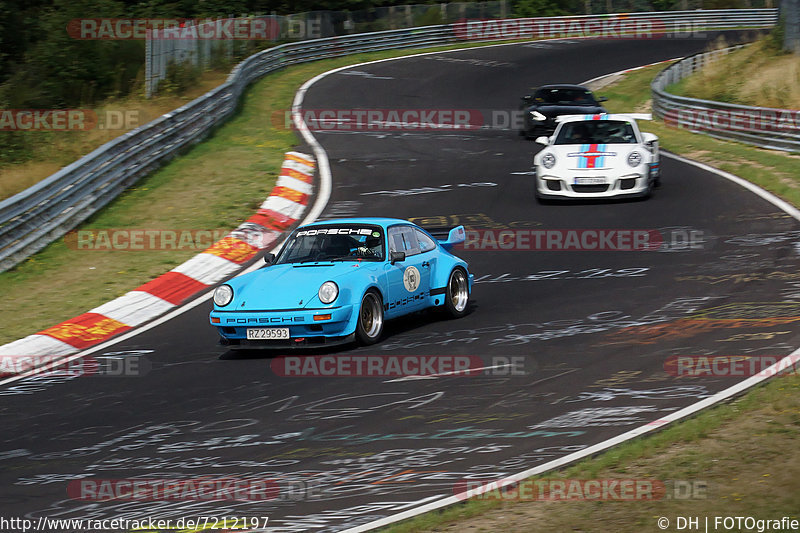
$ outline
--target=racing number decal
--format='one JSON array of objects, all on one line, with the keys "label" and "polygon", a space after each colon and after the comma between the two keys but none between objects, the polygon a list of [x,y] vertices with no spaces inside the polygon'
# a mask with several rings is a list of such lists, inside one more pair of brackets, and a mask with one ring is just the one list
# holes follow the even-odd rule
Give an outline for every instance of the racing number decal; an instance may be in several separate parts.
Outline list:
[{"label": "racing number decal", "polygon": [[408,266],[405,270],[403,276],[403,283],[407,291],[412,292],[412,293],[418,288],[420,281],[420,272],[416,267],[412,266]]}]

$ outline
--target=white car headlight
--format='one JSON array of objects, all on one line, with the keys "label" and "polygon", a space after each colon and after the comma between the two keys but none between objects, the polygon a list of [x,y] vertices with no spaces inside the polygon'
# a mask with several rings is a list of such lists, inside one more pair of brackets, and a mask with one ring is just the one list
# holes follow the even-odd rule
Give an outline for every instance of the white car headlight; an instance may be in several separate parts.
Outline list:
[{"label": "white car headlight", "polygon": [[642,159],[642,157],[640,153],[636,151],[632,151],[629,155],[627,159],[628,164],[632,167],[636,167],[637,166],[641,163]]},{"label": "white car headlight", "polygon": [[546,116],[539,112],[534,110],[530,112],[531,117],[533,120],[540,121],[544,121],[546,120]]},{"label": "white car headlight", "polygon": [[323,283],[319,289],[318,294],[320,301],[325,304],[328,304],[334,301],[338,296],[339,290],[337,284],[332,281],[327,281]]},{"label": "white car headlight", "polygon": [[215,290],[213,298],[215,304],[221,307],[228,305],[232,301],[233,297],[233,289],[228,285],[221,285]]},{"label": "white car headlight", "polygon": [[555,156],[551,153],[546,153],[548,154],[543,155],[541,161],[542,165],[546,168],[549,169],[553,168],[556,162],[556,160]]}]

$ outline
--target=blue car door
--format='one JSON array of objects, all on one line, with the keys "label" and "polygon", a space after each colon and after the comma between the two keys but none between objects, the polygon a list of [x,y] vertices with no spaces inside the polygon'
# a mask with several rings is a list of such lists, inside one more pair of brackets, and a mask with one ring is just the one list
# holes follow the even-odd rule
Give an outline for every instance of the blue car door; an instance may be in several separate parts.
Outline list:
[{"label": "blue car door", "polygon": [[428,250],[422,252],[414,227],[405,225],[389,227],[388,234],[389,256],[393,252],[401,252],[405,254],[405,259],[394,263],[386,262],[388,293],[385,308],[388,317],[401,315],[422,309],[427,306],[430,287],[431,273],[431,257],[435,252]]}]

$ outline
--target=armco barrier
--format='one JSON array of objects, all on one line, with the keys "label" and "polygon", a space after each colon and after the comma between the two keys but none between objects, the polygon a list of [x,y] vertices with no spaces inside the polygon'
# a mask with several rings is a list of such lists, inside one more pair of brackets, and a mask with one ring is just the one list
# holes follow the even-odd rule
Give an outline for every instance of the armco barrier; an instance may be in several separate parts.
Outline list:
[{"label": "armco barrier", "polygon": [[311,194],[315,162],[311,156],[290,151],[285,157],[280,176],[270,195],[255,214],[226,236],[201,253],[161,276],[115,299],[85,313],[22,339],[0,346],[0,358],[39,356],[57,357],[71,354],[97,344],[161,315],[237,271],[260,250],[267,249],[275,244],[283,231],[299,220]]},{"label": "armco barrier", "polygon": [[[517,23],[545,30],[528,34],[492,30],[491,21],[479,21],[471,28],[482,27],[482,34],[470,33],[470,22],[353,35],[284,44],[252,55],[236,66],[225,83],[182,107],[111,141],[32,187],[0,203],[0,272],[11,268],[75,227],[141,178],[192,144],[200,141],[232,114],[245,87],[259,77],[288,65],[332,57],[381,50],[434,46],[459,41],[582,36],[599,37],[585,22],[592,20],[613,27],[615,23],[635,24],[636,20],[656,31],[673,31],[675,35],[712,30],[746,27],[770,27],[777,21],[777,9],[732,9],[734,10],[679,11],[522,19]],[[495,21],[495,26],[509,23],[509,19]]]},{"label": "armco barrier", "polygon": [[765,148],[792,151],[800,151],[800,110],[792,110],[746,106],[691,98],[674,95],[667,92],[667,87],[681,80],[734,50],[740,49],[744,45],[698,54],[684,59],[673,64],[658,74],[651,84],[653,113],[664,120],[666,124],[684,128],[718,138],[742,142]]}]

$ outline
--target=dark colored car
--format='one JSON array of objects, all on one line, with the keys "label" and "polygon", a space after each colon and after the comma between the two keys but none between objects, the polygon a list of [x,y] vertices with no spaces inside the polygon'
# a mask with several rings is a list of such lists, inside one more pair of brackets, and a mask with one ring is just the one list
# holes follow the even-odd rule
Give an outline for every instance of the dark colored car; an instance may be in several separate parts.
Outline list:
[{"label": "dark colored car", "polygon": [[578,85],[562,84],[540,86],[532,95],[523,96],[521,107],[524,111],[522,135],[533,139],[543,135],[550,135],[555,129],[556,125],[555,118],[562,115],[589,114],[607,113],[599,102],[607,101],[605,97],[596,98],[588,88]]}]

